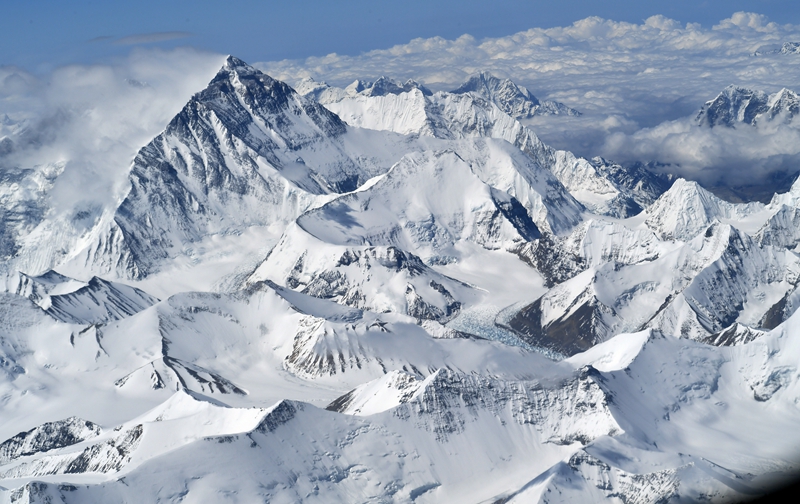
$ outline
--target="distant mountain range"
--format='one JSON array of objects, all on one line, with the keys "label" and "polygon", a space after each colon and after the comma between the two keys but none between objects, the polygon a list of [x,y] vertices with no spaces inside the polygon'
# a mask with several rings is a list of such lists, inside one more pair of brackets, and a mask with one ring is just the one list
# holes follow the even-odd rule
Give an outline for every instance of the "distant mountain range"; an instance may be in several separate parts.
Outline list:
[{"label": "distant mountain range", "polygon": [[[11,502],[506,502],[729,502],[763,495],[799,470],[800,423],[800,181],[767,203],[729,203],[693,182],[664,175],[640,163],[628,167],[600,157],[588,159],[548,146],[522,121],[541,114],[578,115],[561,103],[540,101],[523,87],[481,72],[452,92],[433,92],[417,81],[357,81],[343,90],[305,79],[295,89],[230,56],[217,73],[132,159],[123,196],[101,208],[55,209],[51,193],[64,172],[66,160],[0,171],[0,249],[4,290],[0,294],[0,500]],[[729,86],[697,115],[699,127],[757,127],[771,121],[791,122],[797,111],[797,95],[787,89],[773,95]]]},{"label": "distant mountain range", "polygon": [[791,123],[800,112],[800,97],[793,91],[785,89],[773,94],[769,94],[759,90],[752,90],[731,85],[726,88],[713,100],[706,103],[695,118],[696,122],[701,125],[710,127],[719,126],[734,127],[738,124],[756,125],[776,121]]},{"label": "distant mountain range", "polygon": [[[525,88],[514,83],[508,79],[500,79],[487,72],[481,72],[472,76],[455,90],[450,91],[450,94],[472,94],[493,103],[501,110],[515,119],[525,119],[540,115],[556,115],[579,116],[581,113],[559,102],[539,100]],[[373,82],[358,80],[343,89],[332,87],[309,78],[303,79],[296,84],[297,92],[304,96],[311,96],[316,100],[326,105],[357,96],[371,97],[403,94],[418,88],[424,96],[433,96],[433,92],[423,85],[413,80],[402,83],[383,76]]]}]

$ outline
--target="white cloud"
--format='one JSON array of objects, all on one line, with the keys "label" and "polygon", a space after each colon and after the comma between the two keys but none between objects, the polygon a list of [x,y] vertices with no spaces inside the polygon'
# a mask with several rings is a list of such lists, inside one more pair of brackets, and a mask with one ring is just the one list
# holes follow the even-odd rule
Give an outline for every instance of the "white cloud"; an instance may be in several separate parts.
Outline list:
[{"label": "white cloud", "polygon": [[630,135],[617,131],[608,135],[602,148],[604,155],[621,160],[630,161],[643,159],[656,160],[677,165],[671,169],[683,176],[695,179],[710,186],[719,185],[748,185],[767,179],[772,173],[784,170],[800,171],[800,127],[765,123],[757,127],[741,124],[734,128],[721,127],[711,128],[697,126],[690,118],[673,121],[667,121],[653,128],[644,128]]},{"label": "white cloud", "polygon": [[127,172],[135,153],[160,132],[196,91],[202,90],[224,62],[223,56],[187,49],[167,50],[133,50],[128,57],[108,65],[73,65],[59,68],[46,76],[35,76],[17,68],[0,66],[0,119],[7,117],[6,124],[0,124],[0,137],[7,136],[14,142],[14,151],[0,158],[0,169],[11,167],[27,168],[50,163],[63,162],[67,164],[51,194],[55,211],[75,205],[76,199],[86,205],[103,204],[120,197],[126,188]]},{"label": "white cloud", "polygon": [[[654,16],[638,24],[589,17],[565,27],[536,28],[505,37],[481,40],[466,36],[453,40],[438,38],[412,40],[407,44],[354,56],[330,55],[306,60],[259,63],[266,72],[290,83],[307,75],[340,86],[359,78],[374,78],[380,75],[416,79],[435,89],[452,89],[473,72],[485,69],[526,86],[540,98],[559,100],[585,113],[581,118],[553,118],[530,121],[533,128],[549,143],[587,156],[596,155],[629,159],[639,156],[683,161],[687,176],[690,168],[706,178],[732,172],[726,167],[759,164],[764,168],[795,161],[786,148],[760,133],[751,139],[747,131],[726,132],[719,128],[702,132],[673,129],[689,127],[688,117],[694,116],[705,101],[712,99],[727,85],[732,84],[773,92],[783,87],[800,89],[800,58],[788,55],[752,56],[757,47],[800,40],[800,26],[780,25],[759,14],[738,12],[709,29],[693,24],[683,24],[663,16]],[[741,146],[749,143],[759,144],[750,150]]]},{"label": "white cloud", "polygon": [[[663,16],[653,16],[640,25],[592,17],[577,21],[570,26],[545,29],[536,28],[509,36],[479,41],[466,35],[452,41],[440,38],[419,39],[384,50],[375,50],[356,56],[330,55],[299,60],[261,63],[257,65],[274,76],[291,82],[308,75],[328,80],[332,84],[344,85],[355,79],[386,74],[400,78],[414,77],[441,88],[453,87],[475,69],[484,69],[513,78],[543,95],[566,93],[579,89],[607,89],[611,84],[653,90],[656,95],[675,92],[708,94],[720,85],[753,74],[752,83],[774,87],[773,78],[780,73],[797,77],[798,71],[780,66],[797,67],[787,62],[752,58],[751,53],[761,45],[800,38],[800,27],[770,23],[760,14],[737,13],[710,30],[695,24],[683,25]],[[583,108],[605,108],[605,103],[583,102]],[[757,78],[755,69],[766,69],[770,77]],[[648,77],[647,69],[659,69],[662,75]],[[708,70],[712,71],[709,77],[699,78]]]},{"label": "white cloud", "polygon": [[754,13],[742,12],[738,12],[733,14],[730,18],[723,20],[712,29],[719,30],[729,30],[733,28],[748,29],[760,32],[768,32],[773,31],[779,27],[776,23],[770,23],[766,16]]}]

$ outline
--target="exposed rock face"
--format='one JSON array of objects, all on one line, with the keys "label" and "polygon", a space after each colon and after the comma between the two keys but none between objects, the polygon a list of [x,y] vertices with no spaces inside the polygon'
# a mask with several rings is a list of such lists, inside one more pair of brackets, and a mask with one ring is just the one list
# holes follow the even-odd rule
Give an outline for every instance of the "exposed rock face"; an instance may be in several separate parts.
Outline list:
[{"label": "exposed rock face", "polygon": [[[645,235],[616,235],[617,239],[641,245],[637,250],[627,246],[616,247],[613,241],[597,240],[598,230],[570,238],[538,242],[519,252],[522,258],[547,273],[546,277],[554,286],[538,300],[516,310],[501,322],[533,346],[543,347],[565,355],[582,352],[620,332],[632,332],[651,327],[672,335],[691,338],[717,345],[743,344],[761,335],[757,327],[774,327],[792,314],[799,304],[795,287],[800,273],[800,263],[795,255],[780,248],[759,245],[757,241],[729,225],[713,223],[687,243],[670,250],[661,249],[657,238],[650,236],[650,247]],[[559,263],[548,259],[548,250],[556,257],[573,258]],[[683,272],[675,276],[664,277],[664,271]],[[627,250],[628,254],[620,255],[619,249]],[[763,299],[774,299],[770,304]]]},{"label": "exposed rock face", "polygon": [[[548,112],[548,105],[512,82],[481,73],[453,93],[431,92],[420,83],[383,78],[338,89],[306,79],[293,89],[230,57],[212,81],[134,158],[128,192],[104,208],[73,209],[55,218],[47,200],[58,166],[0,170],[0,256],[6,288],[0,295],[0,458],[0,502],[181,502],[234,499],[244,502],[649,502],[741,500],[767,492],[771,475],[793,473],[800,418],[800,257],[800,185],[764,204],[734,204],[721,200],[693,182],[658,175],[658,166],[581,158],[549,147],[517,119]],[[788,91],[769,96],[734,89],[705,109],[700,121],[713,127],[750,122],[756,127],[797,114],[796,97]],[[0,139],[0,157],[17,147]]]},{"label": "exposed rock face", "polygon": [[[710,344],[718,346],[729,346],[745,344],[758,338],[767,332],[761,331],[736,323],[729,327],[708,337],[705,341]],[[770,316],[766,316],[768,321]]]},{"label": "exposed rock face", "polygon": [[731,85],[724,90],[713,100],[706,103],[696,117],[696,121],[699,125],[711,127],[718,126],[734,127],[738,124],[756,125],[761,122],[769,122],[779,118],[788,124],[800,111],[800,98],[795,92],[785,88],[778,92],[770,95],[763,91],[746,89]]},{"label": "exposed rock face", "polygon": [[49,306],[45,311],[50,315],[61,322],[85,324],[99,324],[122,319],[135,314],[157,303],[159,300],[143,291],[126,285],[104,280],[98,277],[93,277],[85,286],[71,293],[49,296]]},{"label": "exposed rock face", "polygon": [[536,347],[544,347],[560,354],[569,356],[585,351],[609,337],[609,328],[603,323],[604,314],[614,315],[613,310],[605,306],[594,297],[590,298],[571,311],[552,321],[542,321],[541,299],[519,311],[507,324],[512,329],[519,334],[527,342]]},{"label": "exposed rock face", "polygon": [[0,465],[4,465],[18,458],[41,453],[75,444],[98,436],[102,431],[100,427],[91,422],[74,417],[59,421],[46,423],[26,432],[22,432],[11,438],[0,443]]},{"label": "exposed rock face", "polygon": [[529,118],[538,115],[560,115],[579,116],[581,113],[559,102],[547,101],[540,101],[525,88],[514,84],[511,80],[498,78],[487,72],[481,72],[469,78],[469,79],[450,93],[457,94],[473,93],[496,104],[499,108],[512,117],[519,119]]},{"label": "exposed rock face", "polygon": [[339,139],[346,131],[346,125],[336,116],[316,102],[302,98],[288,86],[231,57],[206,89],[195,95],[164,131],[138,153],[131,168],[129,193],[117,210],[107,232],[86,251],[85,262],[108,268],[123,277],[142,278],[159,269],[159,262],[175,255],[187,244],[195,242],[212,233],[232,233],[254,225],[263,225],[290,220],[304,211],[317,195],[352,190],[372,176],[346,154]]}]

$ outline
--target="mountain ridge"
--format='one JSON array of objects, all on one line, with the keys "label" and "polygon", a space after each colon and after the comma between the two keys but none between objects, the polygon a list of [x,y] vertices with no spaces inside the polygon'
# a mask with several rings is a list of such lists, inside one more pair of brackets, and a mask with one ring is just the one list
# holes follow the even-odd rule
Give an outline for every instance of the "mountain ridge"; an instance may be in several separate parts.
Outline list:
[{"label": "mountain ridge", "polygon": [[[210,501],[227,499],[281,502],[584,502],[729,501],[761,495],[797,469],[800,386],[800,271],[798,222],[800,183],[766,203],[727,203],[692,181],[659,175],[642,164],[624,166],[603,158],[582,158],[548,146],[517,118],[540,112],[543,102],[512,82],[481,73],[459,92],[432,92],[415,81],[357,81],[343,91],[307,79],[296,90],[229,56],[217,73],[131,161],[128,190],[119,201],[80,217],[81,229],[60,226],[48,212],[47,192],[61,172],[54,165],[0,176],[1,197],[4,267],[15,271],[0,294],[0,500],[14,502]],[[704,108],[715,127],[747,117],[760,129],[771,105],[782,118],[792,95],[772,96],[730,87],[725,103]]]}]

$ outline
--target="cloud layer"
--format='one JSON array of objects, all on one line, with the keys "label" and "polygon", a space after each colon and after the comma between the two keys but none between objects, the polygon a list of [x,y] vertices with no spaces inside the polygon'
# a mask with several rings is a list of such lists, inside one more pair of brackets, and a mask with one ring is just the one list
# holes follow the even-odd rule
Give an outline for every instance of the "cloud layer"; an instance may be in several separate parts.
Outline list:
[{"label": "cloud layer", "polygon": [[537,118],[530,125],[549,143],[585,156],[601,155],[625,161],[636,160],[681,163],[680,174],[707,182],[722,179],[757,179],[766,171],[797,168],[797,131],[757,132],[753,129],[730,130],[722,128],[700,131],[690,121],[705,101],[712,99],[729,83],[772,92],[784,87],[800,89],[800,56],[786,55],[752,56],[762,46],[800,40],[800,26],[777,24],[758,14],[739,12],[709,29],[696,24],[683,25],[663,16],[652,16],[639,25],[592,17],[575,22],[571,26],[546,29],[536,28],[502,38],[478,40],[466,35],[452,41],[439,38],[419,39],[384,50],[371,51],[358,56],[331,55],[299,61],[270,62],[258,64],[264,71],[289,82],[309,76],[342,86],[357,78],[372,78],[382,75],[419,80],[435,89],[451,89],[478,70],[485,70],[527,86],[537,97],[560,101],[585,113],[581,118]]},{"label": "cloud layer", "polygon": [[644,97],[657,96],[660,103],[668,103],[688,96],[707,97],[733,81],[746,85],[774,88],[781,77],[798,78],[797,65],[784,60],[751,57],[752,53],[761,46],[800,38],[800,26],[770,23],[764,16],[748,13],[737,13],[708,30],[696,24],[681,25],[676,21],[660,16],[652,16],[640,25],[592,17],[577,21],[571,26],[546,29],[535,28],[506,37],[478,41],[467,34],[453,41],[440,38],[419,39],[384,50],[371,51],[358,56],[342,56],[333,54],[323,57],[263,63],[258,65],[275,77],[289,81],[309,76],[328,80],[331,84],[344,85],[357,78],[385,75],[401,78],[415,78],[440,89],[450,89],[478,70],[488,70],[500,76],[512,78],[544,97],[561,100],[589,111],[613,112],[651,116],[652,109]]},{"label": "cloud layer", "polygon": [[45,76],[36,76],[16,67],[0,67],[0,138],[7,137],[4,153],[0,155],[0,170],[26,168],[55,163],[65,163],[66,167],[51,194],[56,211],[61,201],[65,207],[74,205],[76,199],[87,205],[104,205],[113,199],[119,199],[126,189],[127,171],[137,151],[159,133],[195,92],[203,88],[223,63],[223,56],[186,49],[168,51],[135,49],[127,57],[108,65],[75,65],[62,67]]}]

